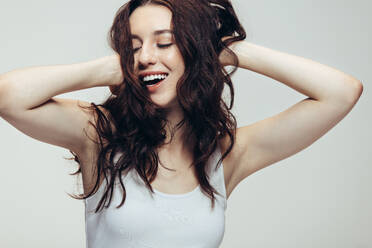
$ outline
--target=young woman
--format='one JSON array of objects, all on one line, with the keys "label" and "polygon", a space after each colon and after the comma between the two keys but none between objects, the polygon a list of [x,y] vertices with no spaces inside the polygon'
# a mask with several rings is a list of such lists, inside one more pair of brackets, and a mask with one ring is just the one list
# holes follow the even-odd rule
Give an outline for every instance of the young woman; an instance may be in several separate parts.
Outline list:
[{"label": "young woman", "polygon": [[[84,195],[74,197],[84,199],[86,208],[86,230],[88,247],[218,247],[223,239],[226,202],[235,187],[252,173],[290,156],[309,146],[333,127],[352,109],[362,93],[362,83],[350,75],[310,60],[276,51],[244,41],[245,32],[228,0],[131,0],[118,10],[111,31],[111,45],[117,54],[78,64],[19,69],[0,75],[0,116],[26,134],[41,141],[69,149],[74,155],[83,179]],[[268,76],[308,96],[285,111],[247,126],[237,128],[235,119],[230,111],[233,105],[234,91],[229,72],[223,68],[228,65],[243,68]],[[54,97],[63,93],[98,86],[108,86],[113,94],[107,101],[98,105],[82,101]],[[222,95],[225,83],[230,87],[230,105],[224,102]]]}]

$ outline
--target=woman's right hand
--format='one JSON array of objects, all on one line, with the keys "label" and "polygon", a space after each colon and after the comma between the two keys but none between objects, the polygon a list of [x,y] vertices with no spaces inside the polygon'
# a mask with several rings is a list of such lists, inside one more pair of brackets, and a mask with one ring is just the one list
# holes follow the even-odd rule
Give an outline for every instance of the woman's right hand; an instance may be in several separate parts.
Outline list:
[{"label": "woman's right hand", "polygon": [[110,63],[112,70],[113,74],[112,75],[112,79],[110,82],[109,88],[112,94],[114,95],[118,95],[122,83],[124,78],[123,79],[123,74],[120,63],[120,57],[119,55],[115,53],[114,55],[110,56]]}]

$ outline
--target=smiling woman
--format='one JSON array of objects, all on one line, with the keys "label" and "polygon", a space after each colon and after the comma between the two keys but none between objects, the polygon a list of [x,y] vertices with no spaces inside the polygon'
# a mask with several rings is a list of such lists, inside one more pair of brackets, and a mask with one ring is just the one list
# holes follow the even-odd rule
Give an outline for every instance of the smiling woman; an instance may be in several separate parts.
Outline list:
[{"label": "smiling woman", "polygon": [[[320,63],[246,42],[246,35],[229,0],[130,0],[118,10],[109,33],[110,45],[116,54],[87,62],[69,65],[35,67],[15,70],[0,75],[0,116],[22,132],[38,140],[68,149],[79,166],[75,174],[82,176],[84,193],[71,196],[84,201],[86,242],[89,248],[144,247],[163,248],[217,248],[221,244],[225,229],[225,213],[229,196],[239,183],[257,171],[295,154],[309,146],[326,133],[347,115],[356,103],[363,91],[362,83],[352,76]],[[306,96],[289,108],[273,116],[239,128],[231,111],[234,101],[234,88],[230,77],[238,67],[267,76]],[[98,86],[108,86],[113,94],[101,104],[54,97],[59,94]],[[222,97],[225,86],[231,91],[228,105]],[[232,66],[234,70],[228,72],[224,66]]]},{"label": "smiling woman", "polygon": [[[109,164],[97,165],[98,176],[93,174],[95,183],[86,196],[88,246],[99,247],[109,243],[114,247],[132,244],[141,247],[146,244],[150,247],[217,247],[222,240],[224,227],[224,211],[226,204],[225,171],[222,166],[216,167],[228,153],[233,145],[236,125],[236,121],[221,97],[225,83],[231,88],[231,108],[234,94],[230,76],[219,61],[219,55],[223,49],[229,50],[228,44],[245,38],[245,33],[228,1],[220,1],[224,6],[222,10],[206,1],[143,1],[133,0],[124,5],[118,12],[111,30],[112,47],[120,56],[124,79],[118,87],[116,96],[101,105],[110,115],[116,125],[118,140],[109,140],[107,147],[101,146],[98,161],[102,161],[106,154],[110,154]],[[146,187],[157,196],[154,202],[147,200],[148,196],[142,196],[142,212],[131,207],[143,193],[138,192],[135,180],[146,183],[141,187]],[[159,209],[152,207],[161,203],[180,212],[181,222],[172,220],[164,221],[160,218],[163,207]],[[108,137],[111,130],[104,121],[105,114],[96,108],[98,114],[97,131],[100,137]],[[99,226],[94,224],[109,210],[103,210],[103,206],[113,209],[110,205],[112,199],[121,209],[115,210],[112,218]],[[174,234],[143,233],[143,229],[164,230],[173,227]],[[219,148],[219,140],[223,137],[229,137],[231,141],[222,154]],[[123,174],[127,175],[121,185],[123,194],[118,192],[114,182],[117,175],[120,180]],[[139,215],[152,222],[144,225],[136,223]],[[135,242],[124,241],[120,229]],[[102,191],[102,175],[106,178],[105,192]],[[117,197],[112,197],[112,192],[123,197],[119,203]],[[113,155],[120,154],[117,161],[112,161]],[[98,234],[111,239],[96,238]],[[224,40],[221,38],[233,35],[237,35]],[[103,230],[103,226],[116,227]],[[91,194],[99,188],[98,194]],[[206,204],[209,196],[211,204]],[[201,221],[207,225],[200,227]],[[195,207],[200,208],[198,212],[194,211]],[[118,218],[123,221],[116,223]],[[174,197],[180,200],[174,202]],[[188,233],[187,240],[184,233]]]},{"label": "smiling woman", "polygon": [[[171,108],[177,106],[177,84],[184,72],[184,64],[182,55],[178,48],[173,36],[172,25],[172,14],[171,10],[163,5],[149,3],[134,10],[130,16],[129,21],[134,57],[134,73],[140,77],[149,76],[146,80],[150,80],[146,84],[152,101],[163,108]],[[167,75],[166,79],[160,81],[154,77],[155,75]]]}]

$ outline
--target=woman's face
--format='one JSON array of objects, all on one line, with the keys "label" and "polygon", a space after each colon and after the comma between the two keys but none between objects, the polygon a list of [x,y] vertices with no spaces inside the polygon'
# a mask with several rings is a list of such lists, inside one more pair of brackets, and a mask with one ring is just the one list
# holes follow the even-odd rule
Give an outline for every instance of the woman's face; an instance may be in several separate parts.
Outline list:
[{"label": "woman's face", "polygon": [[173,107],[178,105],[177,100],[176,86],[178,81],[184,72],[184,64],[182,56],[174,40],[171,28],[171,24],[172,12],[167,8],[163,6],[150,4],[136,8],[129,18],[134,54],[134,60],[135,72],[140,78],[142,82],[147,84],[156,83],[154,86],[146,86],[147,89],[153,102],[165,108]]}]

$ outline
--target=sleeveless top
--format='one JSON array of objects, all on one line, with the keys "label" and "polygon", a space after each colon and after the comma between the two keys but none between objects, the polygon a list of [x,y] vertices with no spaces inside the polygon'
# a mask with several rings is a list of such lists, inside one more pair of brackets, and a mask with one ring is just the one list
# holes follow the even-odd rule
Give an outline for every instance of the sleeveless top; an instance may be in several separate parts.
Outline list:
[{"label": "sleeveless top", "polygon": [[227,206],[223,167],[222,163],[215,169],[218,161],[221,157],[219,145],[210,157],[206,165],[206,171],[209,177],[209,182],[222,196],[214,194],[216,199],[214,209],[211,208],[211,199],[202,193],[200,185],[190,192],[182,194],[170,194],[161,192],[153,188],[154,195],[146,186],[143,180],[134,169],[122,176],[126,192],[126,198],[124,204],[119,208],[115,208],[121,203],[123,190],[117,177],[115,181],[114,191],[111,203],[108,208],[103,208],[99,213],[93,213],[106,187],[106,180],[104,180],[95,194],[84,200],[85,206],[85,227],[87,248],[178,248],[218,248],[222,241],[225,229],[225,211]]}]

